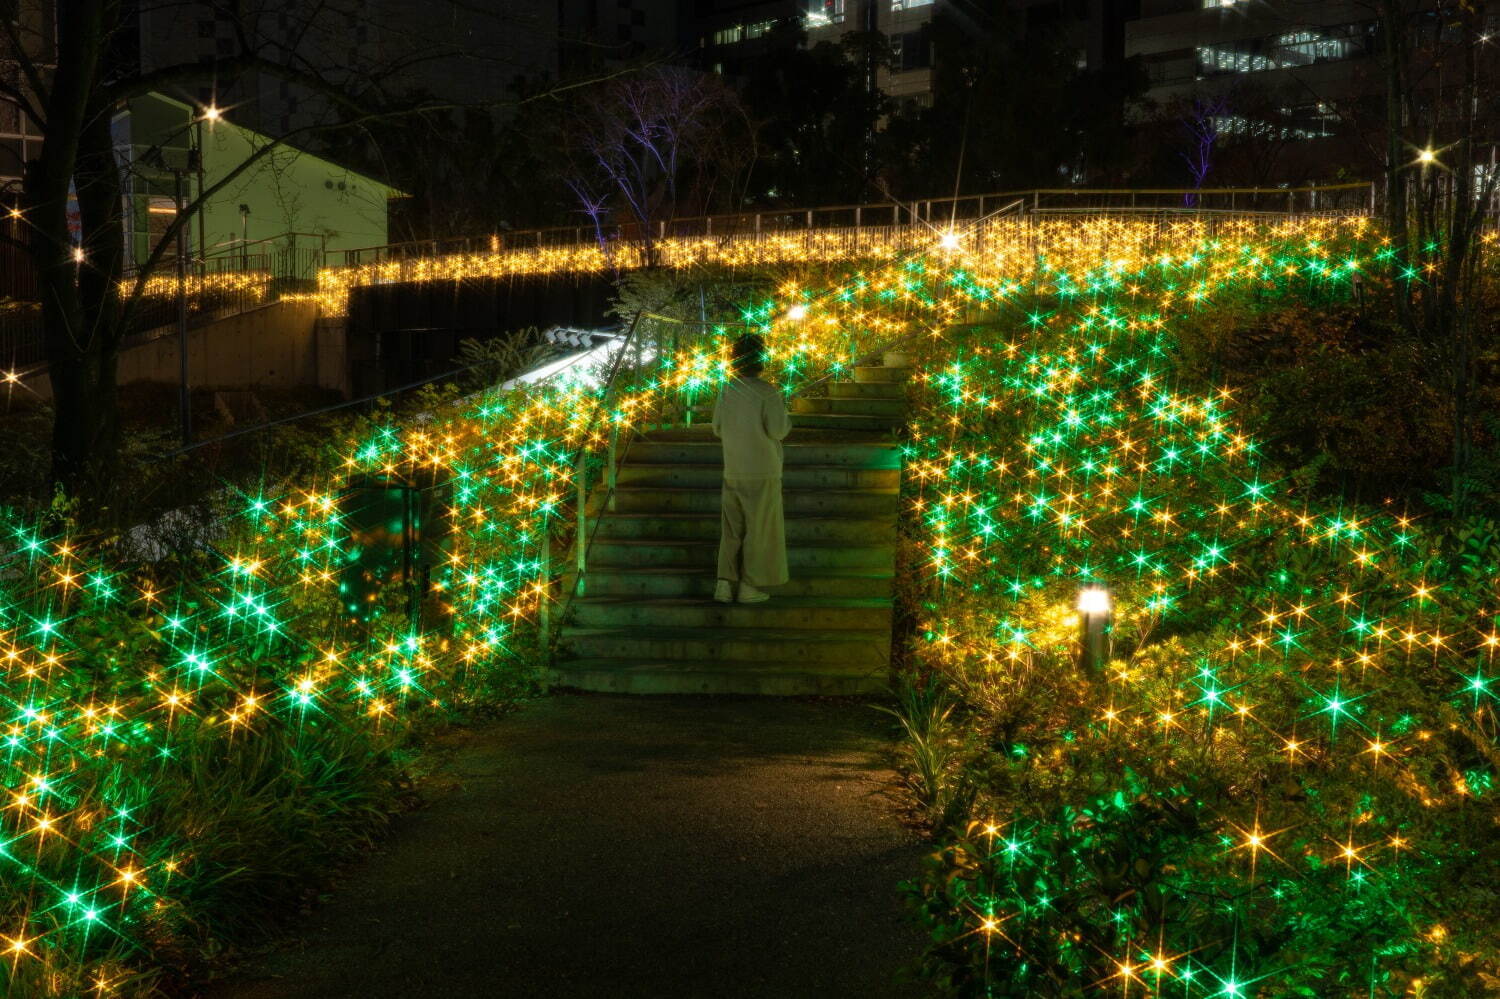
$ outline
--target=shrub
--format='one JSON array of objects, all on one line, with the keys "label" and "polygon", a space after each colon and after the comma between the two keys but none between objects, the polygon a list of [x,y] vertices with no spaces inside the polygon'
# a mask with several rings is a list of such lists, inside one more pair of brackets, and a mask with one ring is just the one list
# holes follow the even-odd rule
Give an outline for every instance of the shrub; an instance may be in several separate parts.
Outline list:
[{"label": "shrub", "polygon": [[[1318,467],[1287,475],[1278,463],[1323,446],[1316,393],[1334,391],[1325,376],[1387,385],[1387,399],[1406,390],[1389,355],[1354,347],[1355,324],[1332,321],[1341,354],[1321,369],[1308,331],[1260,321],[1251,295],[1231,297],[1228,312],[1195,305],[1198,334],[1223,340],[1180,352],[1174,324],[1155,310],[1177,278],[1146,273],[1065,297],[1006,328],[949,339],[919,375],[907,470],[913,558],[924,572],[915,671],[940,677],[957,696],[979,748],[967,762],[977,793],[971,826],[946,836],[910,892],[932,939],[923,970],[948,995],[1078,996],[1100,990],[1164,996],[1471,996],[1495,989],[1500,949],[1490,929],[1500,918],[1495,682],[1500,551],[1490,519],[1422,523],[1389,508],[1322,501],[1323,470],[1397,455],[1420,439],[1363,430]],[[1291,437],[1262,445],[1231,409],[1249,389],[1221,391],[1204,357],[1250,351],[1261,360],[1251,399],[1268,425],[1284,411]],[[1103,581],[1115,598],[1108,664],[1094,673],[1079,666],[1078,588]],[[1320,400],[1333,424],[1358,424],[1368,411]],[[1276,343],[1247,346],[1232,331],[1267,329]]]}]

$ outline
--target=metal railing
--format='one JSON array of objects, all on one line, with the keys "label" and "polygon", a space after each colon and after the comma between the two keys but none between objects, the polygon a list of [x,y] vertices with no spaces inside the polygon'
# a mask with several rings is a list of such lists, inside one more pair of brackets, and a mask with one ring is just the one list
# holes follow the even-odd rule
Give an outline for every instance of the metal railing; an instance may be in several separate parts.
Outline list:
[{"label": "metal railing", "polygon": [[355,249],[327,251],[327,266],[359,266],[404,259],[421,259],[456,254],[482,254],[582,245],[626,246],[674,238],[741,236],[834,230],[864,231],[898,227],[941,227],[993,217],[1001,207],[1032,213],[1071,211],[1218,211],[1285,214],[1364,213],[1374,210],[1375,184],[1363,182],[1321,186],[1190,189],[1172,188],[1126,190],[1082,188],[1035,189],[944,198],[793,209],[775,208],[656,221],[646,228],[636,221],[600,226],[580,225],[402,242]]},{"label": "metal railing", "polygon": [[[273,302],[284,291],[311,288],[327,257],[326,238],[320,234],[291,232],[261,239],[220,245],[191,260],[184,290],[188,323],[191,328],[237,315]],[[171,257],[159,262],[135,307],[130,329],[121,341],[125,347],[145,342],[177,330],[180,289]],[[44,331],[39,307],[0,313],[0,372],[11,374],[41,368],[46,362]],[[121,274],[122,292],[128,292],[139,271],[131,267]]]},{"label": "metal railing", "polygon": [[43,363],[46,358],[40,307],[32,309],[17,309],[0,314],[0,371],[8,376]]}]

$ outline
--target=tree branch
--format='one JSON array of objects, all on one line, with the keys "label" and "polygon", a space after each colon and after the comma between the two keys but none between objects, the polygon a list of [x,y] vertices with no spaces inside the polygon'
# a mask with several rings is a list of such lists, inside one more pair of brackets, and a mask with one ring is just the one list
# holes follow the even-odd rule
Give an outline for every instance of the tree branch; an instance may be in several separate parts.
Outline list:
[{"label": "tree branch", "polygon": [[[0,17],[0,25],[14,53],[14,61],[25,78],[32,91],[39,99],[48,93],[40,69],[26,50],[23,40],[17,29],[16,24],[6,17]],[[41,123],[41,117],[33,114],[34,119]]]}]

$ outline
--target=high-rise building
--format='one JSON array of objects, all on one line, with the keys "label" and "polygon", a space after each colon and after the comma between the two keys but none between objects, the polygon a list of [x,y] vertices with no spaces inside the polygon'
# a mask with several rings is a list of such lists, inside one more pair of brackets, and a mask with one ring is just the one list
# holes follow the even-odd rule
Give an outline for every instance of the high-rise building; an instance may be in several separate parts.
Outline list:
[{"label": "high-rise building", "polygon": [[[342,0],[333,4],[311,0],[283,0],[239,16],[219,3],[143,4],[137,10],[140,66],[146,72],[166,65],[228,57],[238,52],[240,30],[247,29],[276,56],[295,55],[297,61],[342,90],[374,102],[422,93],[445,101],[493,106],[506,99],[516,78],[558,75],[558,9],[554,0],[508,0],[503,4],[452,2],[413,4],[399,0]],[[327,96],[273,72],[249,72],[225,81],[207,81],[178,96],[200,104],[233,108],[237,119],[267,134],[284,135],[328,121],[331,108]]]},{"label": "high-rise building", "polygon": [[688,49],[688,40],[684,34],[688,0],[559,0],[560,70],[565,74],[577,75],[596,68],[652,56],[678,58]]},{"label": "high-rise building", "polygon": [[872,41],[878,33],[890,47],[890,59],[872,63],[870,85],[896,99],[930,104],[932,92],[932,48],[928,29],[939,3],[933,0],[701,0],[694,5],[688,28],[699,66],[732,76],[739,75],[745,65],[775,45],[782,44],[792,34],[773,30],[780,25],[797,24],[805,30],[805,45],[839,41],[862,32]]},{"label": "high-rise building", "polygon": [[[1382,169],[1385,92],[1384,43],[1378,7],[1360,0],[1141,0],[1139,12],[1124,27],[1123,56],[1140,60],[1150,86],[1135,115],[1136,123],[1145,126],[1150,118],[1182,120],[1202,135],[1212,135],[1228,160],[1236,149],[1242,154],[1237,175],[1219,172],[1216,183],[1292,183],[1337,179],[1339,172],[1367,180]],[[1412,40],[1420,45],[1444,38],[1452,28],[1439,23],[1436,8],[1413,3],[1407,13]],[[1500,4],[1490,2],[1487,16],[1500,43]],[[1437,86],[1443,75],[1431,74],[1415,84],[1420,88]],[[1499,44],[1478,55],[1492,62],[1500,56]]]},{"label": "high-rise building", "polygon": [[1273,4],[1231,0],[1143,0],[1140,15],[1125,27],[1124,54],[1140,59],[1151,83],[1147,97],[1156,104],[1239,93],[1284,94],[1299,128],[1311,136],[1328,134],[1334,122],[1329,108],[1363,93],[1380,80],[1372,71],[1371,57],[1378,53],[1377,21],[1370,5],[1353,0]]},{"label": "high-rise building", "polygon": [[[42,135],[40,127],[15,100],[7,99],[6,92],[12,91],[33,102],[35,97],[21,70],[21,62],[0,43],[0,192],[17,187],[22,177],[24,164],[40,154]],[[22,0],[14,10],[14,28],[28,61],[48,73],[55,58],[56,29],[54,0]]]},{"label": "high-rise building", "polygon": [[[297,64],[347,92],[369,98],[396,98],[415,93],[455,102],[502,108],[517,77],[557,77],[559,70],[559,15],[556,0],[507,0],[505,4],[453,3],[412,4],[395,0],[341,0],[337,4],[296,0],[242,8],[205,2],[161,3],[138,0],[123,5],[123,25],[110,47],[111,59],[145,71],[230,58],[240,51],[242,31],[273,58],[295,57]],[[232,110],[236,120],[263,133],[284,137],[329,120],[329,99],[310,86],[290,82],[273,73],[252,71],[165,90],[173,97],[201,106]],[[0,88],[0,189],[20,183],[23,164],[40,153],[41,130]],[[59,0],[20,0],[14,18],[29,60],[47,67],[54,58]],[[27,92],[17,64],[0,42],[0,85]]]}]

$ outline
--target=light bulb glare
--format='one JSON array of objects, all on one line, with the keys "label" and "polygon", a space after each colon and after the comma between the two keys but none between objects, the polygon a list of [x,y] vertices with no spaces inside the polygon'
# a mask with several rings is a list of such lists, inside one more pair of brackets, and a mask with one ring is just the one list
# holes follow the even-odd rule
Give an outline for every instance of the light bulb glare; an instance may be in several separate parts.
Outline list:
[{"label": "light bulb glare", "polygon": [[1109,613],[1111,608],[1111,598],[1108,590],[1101,587],[1087,587],[1080,591],[1078,596],[1077,609],[1085,615],[1104,615]]}]

